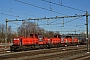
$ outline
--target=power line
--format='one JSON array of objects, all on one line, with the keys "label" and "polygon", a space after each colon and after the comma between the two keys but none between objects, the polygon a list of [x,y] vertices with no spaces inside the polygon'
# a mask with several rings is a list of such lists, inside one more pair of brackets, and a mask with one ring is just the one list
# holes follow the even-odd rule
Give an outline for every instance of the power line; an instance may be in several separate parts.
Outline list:
[{"label": "power line", "polygon": [[80,5],[84,6],[85,8],[88,12],[89,14],[90,12],[86,9],[89,8],[89,7],[84,4],[81,3],[76,1],[77,0],[73,0],[73,1],[78,3]]},{"label": "power line", "polygon": [[[3,12],[0,12],[0,14],[10,16],[23,18],[27,18],[24,16],[22,16],[22,17],[18,15],[16,16],[12,14],[5,14],[4,12],[8,10],[3,10]],[[14,12],[14,13],[19,14],[27,15],[28,17],[28,14],[26,14]],[[10,11],[9,11],[10,13],[12,12]],[[29,14],[29,16],[30,16],[30,15]]]},{"label": "power line", "polygon": [[78,17],[76,18],[71,20],[64,23],[64,24],[67,23],[71,22],[78,19],[82,18],[83,17]]},{"label": "power line", "polygon": [[0,14],[10,16],[17,17],[24,18],[26,17],[21,17],[17,15],[15,16],[16,15],[5,14],[0,12]]},{"label": "power line", "polygon": [[44,0],[40,0],[42,1],[50,3],[61,6],[68,8],[75,10],[81,11],[82,12],[86,12],[86,11],[75,8],[63,5],[64,4],[60,4],[53,2]]},{"label": "power line", "polygon": [[65,15],[67,15],[53,10],[52,10],[42,7],[35,5],[25,2],[17,0],[15,0],[15,1],[25,4],[35,7],[45,10],[49,11],[60,14]]},{"label": "power line", "polygon": [[[57,20],[56,20],[47,24],[46,25],[58,25],[58,24],[63,24],[63,23],[55,23]],[[80,19],[81,17],[79,17],[66,22],[64,22],[64,24],[74,21],[74,20]],[[55,24],[52,24],[52,23],[55,23]],[[40,24],[40,25],[43,25],[43,24]],[[44,25],[45,25],[45,24]]]},{"label": "power line", "polygon": [[[16,17],[25,18],[27,17],[23,16],[12,14],[8,14],[4,12],[7,11],[11,13],[12,13],[12,10],[16,10],[14,9],[10,7],[6,7],[3,5],[4,4],[3,1],[4,0],[2,0],[2,6],[0,14],[3,15]],[[24,14],[22,15],[32,16],[34,16],[29,14]],[[4,6],[5,8],[10,8],[10,11],[5,9],[4,10]],[[23,14],[19,12],[20,13],[14,12],[17,14]],[[17,10],[18,10],[22,11],[20,9],[16,9]],[[10,3],[11,5],[11,2]]]},{"label": "power line", "polygon": [[79,4],[79,5],[83,5],[86,9],[87,6],[76,1],[76,0],[72,0],[75,2]]},{"label": "power line", "polygon": [[57,20],[58,22],[58,19],[56,20],[51,22],[48,24],[55,23]]},{"label": "power line", "polygon": [[[21,14],[22,16],[22,14],[28,16],[34,16],[32,15],[22,13],[18,12],[20,13],[14,12],[12,12],[8,10],[3,10],[2,14],[4,12],[8,12],[17,14]],[[8,13],[8,15],[9,15],[9,14]]]}]

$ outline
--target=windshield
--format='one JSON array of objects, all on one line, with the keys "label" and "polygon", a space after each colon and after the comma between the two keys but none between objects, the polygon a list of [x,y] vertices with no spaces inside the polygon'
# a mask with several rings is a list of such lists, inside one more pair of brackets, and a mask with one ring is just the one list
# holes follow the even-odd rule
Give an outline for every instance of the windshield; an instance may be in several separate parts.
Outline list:
[{"label": "windshield", "polygon": [[43,38],[43,36],[41,35],[39,35],[38,38]]}]

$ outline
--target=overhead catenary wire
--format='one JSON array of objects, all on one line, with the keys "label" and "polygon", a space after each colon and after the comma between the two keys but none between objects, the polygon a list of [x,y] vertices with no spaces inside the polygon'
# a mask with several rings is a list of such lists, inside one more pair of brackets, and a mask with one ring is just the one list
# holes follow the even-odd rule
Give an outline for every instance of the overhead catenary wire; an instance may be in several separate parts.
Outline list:
[{"label": "overhead catenary wire", "polygon": [[64,7],[75,10],[83,12],[87,12],[86,11],[75,8],[63,5],[64,4],[60,4],[53,2],[44,0],[40,0],[42,1],[50,3],[57,5]]},{"label": "overhead catenary wire", "polygon": [[[33,15],[21,13],[19,12],[20,13],[16,12],[12,12],[15,10],[19,10],[22,11],[20,9],[16,9],[11,7],[11,1],[10,3],[10,7],[6,7],[4,5],[3,0],[2,1],[2,3],[1,8],[2,6],[0,14],[3,16],[3,15],[6,16],[4,15],[9,16],[21,18],[28,18],[24,16],[20,16],[20,14],[21,14],[29,16],[35,16]],[[9,8],[11,9],[9,10],[6,9],[6,8],[10,9]],[[14,14],[15,13],[17,14]],[[4,8],[5,8],[5,9],[4,9]]]},{"label": "overhead catenary wire", "polygon": [[[63,24],[63,23],[55,23],[56,22],[56,20],[47,24],[40,24],[40,25],[58,25],[58,24]],[[66,22],[64,22],[64,24],[69,23],[75,20],[80,19],[81,17],[76,18]],[[51,24],[54,23],[54,24]],[[58,19],[57,20],[58,20]]]},{"label": "overhead catenary wire", "polygon": [[51,22],[48,24],[55,23],[57,20],[58,22],[58,19],[56,20]]},{"label": "overhead catenary wire", "polygon": [[52,10],[42,7],[32,4],[25,2],[19,0],[15,0],[15,1],[25,4],[35,7],[45,10],[53,12],[58,14],[67,15],[65,14]]},{"label": "overhead catenary wire", "polygon": [[76,18],[71,20],[64,23],[64,24],[67,23],[71,22],[78,19],[82,18],[83,17],[78,17]]},{"label": "overhead catenary wire", "polygon": [[5,14],[0,12],[0,14],[9,16],[18,17],[23,18],[27,18],[25,17],[21,17],[17,15],[15,15]]},{"label": "overhead catenary wire", "polygon": [[[10,16],[16,17],[20,17],[21,16],[18,16],[7,14],[4,13],[3,2],[3,0],[2,1],[2,12],[0,12],[0,14]],[[22,18],[23,17],[21,17],[21,18]]]},{"label": "overhead catenary wire", "polygon": [[[62,24],[62,23],[54,23],[54,24],[49,24],[47,25],[47,24],[38,24],[41,25],[43,28],[50,28],[53,29],[55,27],[55,29],[59,30],[58,29],[62,30],[61,28],[63,27],[61,25],[58,25],[58,24]],[[74,20],[76,20],[76,19],[80,19],[81,17],[80,18],[75,18]],[[77,26],[79,29],[80,27],[78,27],[80,25],[81,26],[80,24]],[[71,27],[75,27],[75,26],[70,25]],[[64,27],[63,28],[66,30],[67,30],[67,29],[65,29]],[[47,26],[47,27],[44,27],[44,26]],[[68,30],[71,30],[71,29],[68,29]],[[84,26],[84,24],[82,26]],[[72,20],[70,21],[71,22]],[[68,23],[68,22],[67,22]],[[58,26],[57,26],[58,25]],[[58,28],[58,29],[57,28]]]},{"label": "overhead catenary wire", "polygon": [[90,12],[90,11],[86,9],[90,8],[89,7],[81,3],[76,1],[77,0],[72,0],[75,2],[84,7],[85,7],[85,8],[88,12],[89,14]]},{"label": "overhead catenary wire", "polygon": [[72,0],[75,2],[79,4],[80,5],[81,5],[86,8],[87,6],[83,4],[82,3],[75,0]]},{"label": "overhead catenary wire", "polygon": [[[4,7],[2,11],[2,14],[4,12],[8,12],[12,13],[21,14],[28,16],[36,16],[34,15],[23,13],[22,14],[20,9],[18,9],[7,7],[4,6]],[[15,9],[15,11],[18,10],[20,12],[14,12]],[[10,8],[10,10],[8,9],[4,9],[5,8]]]},{"label": "overhead catenary wire", "polygon": [[[2,14],[2,15],[13,16],[13,17],[19,17],[19,18],[28,18],[24,16],[20,16],[20,15],[14,15],[14,14],[6,14],[6,13],[4,13],[5,11],[4,9],[3,12],[0,12],[0,14]],[[23,15],[27,15],[28,16],[27,14],[19,13],[16,12],[16,14],[23,14]],[[10,11],[6,10],[6,11],[11,13]],[[15,12],[14,12],[15,13]],[[30,16],[30,15],[29,16]]]}]

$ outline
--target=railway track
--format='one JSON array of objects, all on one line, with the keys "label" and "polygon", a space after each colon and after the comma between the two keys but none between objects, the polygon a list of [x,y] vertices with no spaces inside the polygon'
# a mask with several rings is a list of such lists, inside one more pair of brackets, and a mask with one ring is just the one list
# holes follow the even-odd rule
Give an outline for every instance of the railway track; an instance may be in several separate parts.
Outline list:
[{"label": "railway track", "polygon": [[85,53],[84,52],[84,56],[83,53],[81,56],[75,57],[69,60],[90,60],[89,57],[90,59],[90,54],[88,53],[89,54]]},{"label": "railway track", "polygon": [[[49,60],[47,59],[52,60],[59,60],[57,59],[61,60],[59,59],[66,60],[71,60],[69,59],[73,60],[76,59],[76,60],[86,56],[87,58],[84,59],[86,59],[90,58],[88,54],[90,54],[89,52],[87,55],[86,50],[86,45],[79,45],[81,46],[76,47],[78,46],[74,46],[62,47],[58,48],[44,49],[37,50],[27,51],[17,52],[13,52],[2,54],[0,54],[0,60],[31,60],[29,59],[36,60],[42,60],[40,59],[45,60]],[[88,56],[89,57],[87,57],[87,56]]]}]

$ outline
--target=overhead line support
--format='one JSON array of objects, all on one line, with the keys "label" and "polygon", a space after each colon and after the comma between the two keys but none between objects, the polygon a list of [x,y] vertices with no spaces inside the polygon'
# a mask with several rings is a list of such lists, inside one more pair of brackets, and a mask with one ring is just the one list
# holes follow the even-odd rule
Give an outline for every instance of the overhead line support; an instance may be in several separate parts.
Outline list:
[{"label": "overhead line support", "polygon": [[7,29],[8,31],[7,27],[8,28],[7,24],[8,20],[6,18],[6,27],[5,38],[5,50],[7,47]]},{"label": "overhead line support", "polygon": [[52,19],[64,18],[69,18],[80,17],[87,16],[85,15],[76,15],[74,16],[59,16],[46,18],[47,17],[41,18],[30,18],[26,20],[41,20]]},{"label": "overhead line support", "polygon": [[87,47],[87,52],[89,52],[89,45],[88,34],[88,12],[86,10],[86,25],[85,23],[86,27],[86,35]]},{"label": "overhead line support", "polygon": [[18,19],[14,20],[10,20],[6,19],[5,23],[6,21],[6,26],[5,37],[5,49],[7,49],[7,45],[8,35],[8,22],[19,21],[25,21],[23,20],[16,20]]}]

